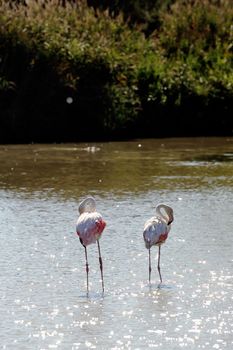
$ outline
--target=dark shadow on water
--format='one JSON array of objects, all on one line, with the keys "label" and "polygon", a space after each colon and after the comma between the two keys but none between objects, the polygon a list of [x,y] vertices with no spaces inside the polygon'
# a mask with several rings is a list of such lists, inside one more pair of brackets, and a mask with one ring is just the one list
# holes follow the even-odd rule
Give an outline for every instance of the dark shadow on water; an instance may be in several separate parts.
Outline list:
[{"label": "dark shadow on water", "polygon": [[158,283],[157,289],[172,290],[174,289],[174,286],[168,285],[167,285],[160,283],[159,285]]},{"label": "dark shadow on water", "polygon": [[90,293],[84,292],[84,293],[79,295],[78,298],[83,299],[81,300],[92,301],[103,300],[106,296],[106,294],[102,292],[96,292],[92,291],[94,292],[88,292]]},{"label": "dark shadow on water", "polygon": [[154,284],[152,283],[148,285],[149,287],[149,291],[152,292],[158,291],[161,290],[173,290],[176,288],[172,285],[168,285],[161,283],[158,284],[154,283]]},{"label": "dark shadow on water", "polygon": [[192,160],[192,161],[211,162],[215,163],[216,162],[232,162],[233,160],[233,154],[231,153],[227,153],[223,154],[217,154],[207,155],[205,154],[193,157]]}]

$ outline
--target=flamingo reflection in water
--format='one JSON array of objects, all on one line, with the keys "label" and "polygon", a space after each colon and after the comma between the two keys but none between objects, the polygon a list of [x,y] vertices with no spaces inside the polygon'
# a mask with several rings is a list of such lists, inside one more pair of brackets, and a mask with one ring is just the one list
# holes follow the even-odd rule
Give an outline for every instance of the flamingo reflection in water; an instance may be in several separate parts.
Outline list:
[{"label": "flamingo reflection in water", "polygon": [[99,263],[101,274],[102,288],[103,294],[104,292],[103,266],[101,254],[99,240],[104,229],[106,225],[105,221],[103,220],[101,215],[96,210],[96,204],[94,198],[88,197],[80,203],[79,208],[79,216],[76,225],[76,231],[81,243],[85,250],[86,267],[87,289],[87,295],[89,292],[89,267],[87,255],[87,246],[93,243],[97,242],[98,248],[99,259]]},{"label": "flamingo reflection in water", "polygon": [[173,209],[165,204],[159,204],[156,208],[155,216],[146,221],[144,228],[143,235],[145,245],[149,252],[149,283],[151,283],[151,247],[154,245],[158,246],[159,250],[158,251],[158,264],[157,266],[160,278],[162,284],[162,278],[160,268],[160,257],[161,245],[166,241],[169,232],[171,228],[171,224],[174,220],[173,213]]}]

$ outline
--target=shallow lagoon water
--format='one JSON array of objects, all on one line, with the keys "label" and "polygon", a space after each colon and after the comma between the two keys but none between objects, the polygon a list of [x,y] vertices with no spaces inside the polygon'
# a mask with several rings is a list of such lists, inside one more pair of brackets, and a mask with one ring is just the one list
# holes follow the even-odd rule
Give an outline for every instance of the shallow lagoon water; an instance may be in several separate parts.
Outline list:
[{"label": "shallow lagoon water", "polygon": [[[199,138],[187,139],[138,140],[130,142],[83,144],[0,146],[0,218],[1,222],[0,289],[0,313],[1,321],[0,336],[2,349],[125,349],[233,349],[233,344],[233,165],[233,138]],[[86,284],[84,250],[75,234],[75,226],[78,204],[87,194],[96,197],[98,211],[102,213],[108,224],[100,241],[104,267],[105,292],[102,296],[97,245],[87,247],[90,267],[90,295],[86,295]],[[152,285],[148,286],[148,253],[144,246],[142,235],[144,222],[153,215],[156,204],[165,202],[174,208],[175,220],[168,239],[161,249],[161,270],[164,282],[160,286],[157,268],[157,248],[152,249]]]}]

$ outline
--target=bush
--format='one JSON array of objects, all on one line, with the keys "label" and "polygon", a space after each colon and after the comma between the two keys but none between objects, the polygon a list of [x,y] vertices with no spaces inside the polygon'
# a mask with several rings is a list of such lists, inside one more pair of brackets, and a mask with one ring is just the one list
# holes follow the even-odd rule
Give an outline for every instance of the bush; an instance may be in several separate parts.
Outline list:
[{"label": "bush", "polygon": [[[33,141],[74,141],[84,139],[104,139],[116,137],[171,136],[195,134],[231,134],[233,126],[231,117],[232,113],[233,80],[232,65],[232,30],[233,8],[230,1],[224,0],[220,1],[208,0],[168,1],[169,6],[158,6],[159,0],[153,8],[152,2],[145,2],[154,11],[160,24],[149,36],[145,36],[145,26],[128,24],[122,12],[113,18],[109,11],[99,11],[87,6],[86,1],[66,2],[51,0],[44,1],[38,0],[16,5],[15,2],[1,0],[0,5],[0,107],[2,112],[0,118],[1,141],[11,138],[10,142]],[[213,118],[213,111],[220,114]]]}]

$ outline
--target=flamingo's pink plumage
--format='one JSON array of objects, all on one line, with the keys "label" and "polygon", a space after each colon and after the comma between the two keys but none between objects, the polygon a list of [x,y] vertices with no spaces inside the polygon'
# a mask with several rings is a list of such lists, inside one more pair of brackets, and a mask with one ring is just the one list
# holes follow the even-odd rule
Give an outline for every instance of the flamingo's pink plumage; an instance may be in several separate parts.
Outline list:
[{"label": "flamingo's pink plumage", "polygon": [[101,214],[100,214],[96,212],[83,212],[79,217],[76,226],[76,231],[84,246],[87,246],[94,243],[100,238],[103,231],[106,225],[105,221],[102,218]]},{"label": "flamingo's pink plumage", "polygon": [[81,243],[85,249],[86,264],[87,280],[87,292],[89,291],[88,278],[89,267],[87,257],[87,246],[97,242],[98,246],[99,257],[99,261],[101,273],[102,287],[104,292],[103,272],[103,268],[102,259],[101,255],[100,250],[99,240],[104,229],[106,224],[101,215],[101,214],[96,211],[96,207],[94,198],[90,197],[81,202],[79,206],[79,211],[80,215],[78,218],[76,225],[76,231]]},{"label": "flamingo's pink plumage", "polygon": [[174,220],[173,213],[173,209],[165,204],[161,204],[156,207],[156,215],[148,220],[146,222],[144,227],[143,236],[146,248],[149,250],[149,283],[151,276],[151,266],[150,249],[153,245],[157,245],[159,247],[158,264],[158,271],[160,276],[160,280],[162,283],[162,279],[160,271],[160,248],[162,244],[166,241],[169,232],[171,228],[171,224]]}]

